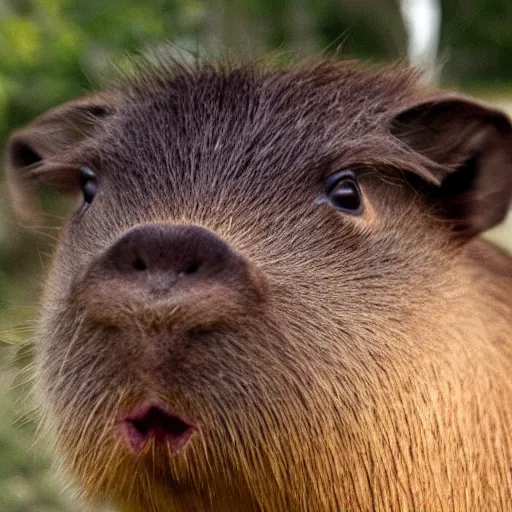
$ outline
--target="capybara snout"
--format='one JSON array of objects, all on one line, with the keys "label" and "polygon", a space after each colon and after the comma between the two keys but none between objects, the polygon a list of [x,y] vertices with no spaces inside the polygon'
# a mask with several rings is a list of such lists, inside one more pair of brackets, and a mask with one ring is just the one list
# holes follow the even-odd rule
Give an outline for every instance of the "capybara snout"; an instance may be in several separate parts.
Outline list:
[{"label": "capybara snout", "polygon": [[167,276],[171,285],[176,283],[179,278],[194,275],[199,281],[222,274],[238,274],[238,266],[243,266],[243,261],[230,248],[228,244],[212,233],[204,228],[196,226],[178,226],[150,224],[136,227],[126,234],[108,250],[106,255],[102,257],[106,269],[111,266],[112,271],[134,278],[143,275],[156,275]]},{"label": "capybara snout", "polygon": [[145,224],[132,228],[90,263],[85,273],[74,282],[74,292],[77,299],[82,305],[86,316],[99,320],[104,323],[124,326],[137,322],[176,328],[180,325],[188,329],[209,327],[226,322],[239,316],[249,315],[263,302],[266,288],[266,278],[260,270],[235,251],[228,243],[206,228],[190,225]]}]

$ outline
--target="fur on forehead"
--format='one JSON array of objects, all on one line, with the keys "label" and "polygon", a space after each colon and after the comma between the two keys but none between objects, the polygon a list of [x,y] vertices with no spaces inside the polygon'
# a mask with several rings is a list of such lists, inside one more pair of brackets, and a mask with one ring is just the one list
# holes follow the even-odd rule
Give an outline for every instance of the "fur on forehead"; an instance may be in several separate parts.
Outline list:
[{"label": "fur on forehead", "polygon": [[130,75],[121,73],[113,87],[124,89],[137,102],[142,97],[154,97],[155,95],[180,94],[199,89],[209,90],[223,88],[227,82],[251,88],[238,89],[237,97],[243,97],[247,91],[257,88],[259,92],[269,95],[287,90],[301,90],[306,97],[321,96],[327,89],[342,90],[350,96],[372,98],[385,107],[400,103],[424,88],[419,83],[420,73],[404,63],[397,63],[387,66],[372,67],[363,65],[357,61],[329,58],[309,60],[283,67],[269,60],[251,62],[219,61],[210,62],[198,60],[192,63],[171,57],[163,57],[155,63],[145,59],[134,60],[133,71]]},{"label": "fur on forehead", "polygon": [[[121,143],[127,131],[133,134],[133,125],[147,131],[146,137],[166,123],[166,128],[187,146],[193,143],[188,137],[197,128],[194,138],[202,138],[201,145],[205,147],[205,137],[233,135],[239,140],[252,138],[255,132],[265,132],[265,137],[258,138],[258,143],[282,142],[285,147],[300,149],[304,155],[310,147],[318,160],[342,155],[352,160],[347,162],[377,168],[411,171],[430,181],[437,181],[428,169],[437,165],[412,151],[389,134],[389,126],[393,118],[407,106],[435,96],[437,91],[420,85],[418,72],[401,63],[379,68],[364,67],[355,61],[328,59],[307,61],[284,68],[267,61],[247,63],[219,62],[200,62],[188,63],[172,58],[162,58],[156,64],[143,59],[134,62],[135,72],[130,76],[121,76],[111,89],[119,99],[117,113],[109,123],[109,139]],[[96,148],[103,150],[105,146],[100,143]]]},{"label": "fur on forehead", "polygon": [[337,107],[342,109],[344,119],[377,125],[420,98],[429,96],[435,93],[419,84],[420,73],[401,63],[379,68],[364,67],[356,61],[328,59],[307,61],[283,68],[266,61],[242,63],[221,61],[213,63],[207,62],[186,63],[175,59],[165,58],[156,64],[143,60],[134,62],[135,72],[130,76],[121,76],[115,86],[128,103],[144,107],[150,104],[171,101],[194,102],[195,107],[226,108],[235,105],[282,113],[286,111],[297,120],[308,116],[329,119],[331,113],[321,108],[330,107],[337,116]]}]

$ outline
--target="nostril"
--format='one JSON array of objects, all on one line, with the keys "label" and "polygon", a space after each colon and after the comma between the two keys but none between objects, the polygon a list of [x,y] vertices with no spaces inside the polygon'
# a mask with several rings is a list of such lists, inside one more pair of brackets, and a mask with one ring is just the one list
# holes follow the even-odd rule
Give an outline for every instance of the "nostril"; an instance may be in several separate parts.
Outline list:
[{"label": "nostril", "polygon": [[193,263],[185,270],[185,274],[192,274],[196,273],[199,269],[199,264],[197,263]]},{"label": "nostril", "polygon": [[147,267],[144,261],[140,258],[136,258],[136,259],[133,265],[136,270],[141,271],[147,270]]},{"label": "nostril", "polygon": [[204,228],[193,226],[168,226],[156,224],[137,226],[127,233],[109,248],[102,257],[102,264],[118,273],[125,275],[131,275],[135,279],[141,278],[143,283],[149,283],[146,278],[153,282],[163,278],[167,283],[178,276],[192,279],[195,285],[197,279],[216,275],[238,260],[226,242]]}]

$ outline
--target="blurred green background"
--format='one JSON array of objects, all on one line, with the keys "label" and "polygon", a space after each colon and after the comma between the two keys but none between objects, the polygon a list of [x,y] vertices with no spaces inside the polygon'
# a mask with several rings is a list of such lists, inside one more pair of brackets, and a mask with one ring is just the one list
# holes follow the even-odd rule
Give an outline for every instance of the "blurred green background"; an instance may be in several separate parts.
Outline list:
[{"label": "blurred green background", "polygon": [[[411,41],[421,28],[407,30],[400,8],[436,0],[397,0],[248,0],[243,3],[233,0],[158,0],[151,3],[131,0],[0,0],[0,156],[7,134],[49,108],[97,87],[116,70],[113,63],[121,67],[128,65],[128,55],[145,48],[161,46],[167,40],[184,49],[209,55],[223,54],[259,57],[271,52],[298,57],[323,53],[383,62],[407,57]],[[45,198],[48,214],[36,233],[21,229],[10,212],[5,187],[0,187],[0,394],[0,512],[76,511],[79,507],[63,492],[50,467],[44,442],[35,440],[34,424],[30,419],[27,379],[31,348],[28,344],[41,278],[48,263],[53,238],[57,235],[62,213],[51,196]],[[440,0],[440,30],[434,75],[441,85],[458,88],[501,106],[512,113],[512,0]],[[512,227],[510,221],[489,236],[512,249]]]}]

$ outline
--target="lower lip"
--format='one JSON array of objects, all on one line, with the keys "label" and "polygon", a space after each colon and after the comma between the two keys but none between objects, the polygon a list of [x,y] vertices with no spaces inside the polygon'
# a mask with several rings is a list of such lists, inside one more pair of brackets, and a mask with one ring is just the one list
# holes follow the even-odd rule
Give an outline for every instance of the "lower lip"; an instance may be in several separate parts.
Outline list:
[{"label": "lower lip", "polygon": [[[121,433],[130,451],[134,454],[139,454],[152,444],[156,447],[159,446],[166,446],[172,454],[178,454],[188,443],[190,439],[197,430],[195,426],[161,404],[146,404],[126,414],[120,414],[117,424],[121,427]],[[150,418],[151,415],[161,416],[161,418]],[[143,430],[137,425],[142,425],[147,428]]]}]

